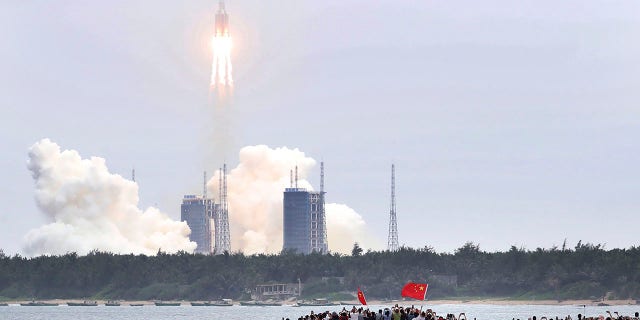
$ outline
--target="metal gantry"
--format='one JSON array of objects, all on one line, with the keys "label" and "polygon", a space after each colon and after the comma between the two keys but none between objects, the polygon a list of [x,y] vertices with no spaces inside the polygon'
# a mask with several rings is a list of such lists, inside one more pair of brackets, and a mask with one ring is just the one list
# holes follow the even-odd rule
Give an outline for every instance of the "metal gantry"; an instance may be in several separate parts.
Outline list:
[{"label": "metal gantry", "polygon": [[325,196],[326,192],[324,190],[324,162],[321,162],[321,173],[320,186],[321,206],[322,204],[321,211],[322,228],[321,239],[322,246],[321,251],[323,253],[327,253],[328,251],[327,229],[326,224]]},{"label": "metal gantry", "polygon": [[311,208],[310,211],[311,216],[310,243],[310,252],[325,253],[329,252],[328,251],[325,203],[324,178],[324,163],[321,161],[320,168],[321,172],[320,181],[320,192],[309,192],[309,196]]},{"label": "metal gantry", "polygon": [[399,249],[398,236],[397,219],[396,212],[395,189],[395,166],[396,165],[392,164],[391,187],[391,198],[390,219],[389,224],[388,247],[388,251],[396,251]]}]

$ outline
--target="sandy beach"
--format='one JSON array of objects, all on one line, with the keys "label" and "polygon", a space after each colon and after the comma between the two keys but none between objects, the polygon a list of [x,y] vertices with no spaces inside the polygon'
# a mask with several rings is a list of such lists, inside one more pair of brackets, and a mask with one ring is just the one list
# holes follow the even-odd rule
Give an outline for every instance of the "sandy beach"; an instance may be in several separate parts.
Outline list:
[{"label": "sandy beach", "polygon": [[[413,300],[395,300],[391,301],[375,300],[368,300],[367,303],[371,305],[412,305],[432,305],[455,304],[466,304],[489,305],[577,305],[596,306],[601,303],[613,306],[624,305],[636,305],[636,301],[631,299],[627,300],[608,300],[604,301],[580,300],[565,300],[561,301],[553,300],[517,300],[502,298],[491,298],[487,299],[472,299],[466,300],[462,299],[417,301]],[[356,301],[348,301],[358,306],[360,303]]]},{"label": "sandy beach", "polygon": [[[477,299],[470,299],[466,300],[462,299],[418,301],[414,300],[367,300],[369,305],[420,305],[466,304],[485,305],[556,305],[597,306],[602,303],[613,306],[628,305],[636,305],[636,300],[609,300],[603,301],[581,300],[565,300],[561,301],[553,300],[517,300],[502,298],[496,298],[484,299],[481,298]],[[54,299],[52,300],[35,300],[50,303],[56,303],[64,306],[68,302],[81,302],[85,300],[73,299]],[[131,304],[154,305],[154,301],[126,300],[118,300],[123,306],[127,306]],[[12,301],[5,301],[5,303],[12,304],[28,303],[31,300],[16,300]],[[180,302],[184,305],[190,305],[191,302],[201,302],[199,301],[181,301],[175,300],[175,302]],[[354,305],[360,305],[359,301],[341,301],[347,303]],[[282,301],[283,305],[292,305],[296,301]],[[105,304],[108,300],[97,300],[99,305]],[[234,301],[234,304],[238,305],[239,301]],[[93,301],[91,298],[86,300]]]}]

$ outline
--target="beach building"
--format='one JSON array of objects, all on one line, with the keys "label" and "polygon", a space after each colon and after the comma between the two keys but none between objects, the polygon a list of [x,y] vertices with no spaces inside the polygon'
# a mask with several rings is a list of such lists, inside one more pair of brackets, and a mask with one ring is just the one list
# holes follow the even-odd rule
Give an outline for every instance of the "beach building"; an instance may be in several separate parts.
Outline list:
[{"label": "beach building", "polygon": [[302,287],[301,283],[270,283],[268,284],[259,284],[252,290],[251,297],[254,300],[285,300],[300,295]]}]

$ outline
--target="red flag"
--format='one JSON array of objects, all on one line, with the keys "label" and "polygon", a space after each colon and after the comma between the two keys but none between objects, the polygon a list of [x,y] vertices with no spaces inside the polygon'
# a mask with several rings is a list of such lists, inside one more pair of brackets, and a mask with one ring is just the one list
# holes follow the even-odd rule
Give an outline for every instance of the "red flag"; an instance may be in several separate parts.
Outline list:
[{"label": "red flag", "polygon": [[358,289],[358,298],[362,305],[367,305],[365,297],[363,293],[360,289],[359,287]]},{"label": "red flag", "polygon": [[428,284],[425,284],[409,282],[403,288],[401,293],[402,297],[408,297],[413,298],[419,300],[423,300],[425,299],[428,286]]}]

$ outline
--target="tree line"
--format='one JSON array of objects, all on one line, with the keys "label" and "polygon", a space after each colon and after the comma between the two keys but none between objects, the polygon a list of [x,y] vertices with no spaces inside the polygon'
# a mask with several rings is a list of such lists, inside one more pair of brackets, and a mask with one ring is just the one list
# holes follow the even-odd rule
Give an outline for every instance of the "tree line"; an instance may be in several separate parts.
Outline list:
[{"label": "tree line", "polygon": [[304,284],[303,295],[310,297],[328,296],[337,292],[354,292],[359,286],[370,299],[398,299],[401,287],[408,281],[429,283],[428,299],[463,297],[509,297],[517,299],[623,299],[640,297],[640,247],[606,250],[603,246],[580,242],[573,248],[558,248],[527,250],[513,246],[505,252],[484,252],[475,243],[468,243],[451,253],[437,253],[430,247],[417,249],[404,247],[395,252],[383,251],[363,251],[356,243],[351,255],[331,254],[316,254],[302,255],[287,251],[276,255],[246,255],[235,253],[214,256],[181,252],[174,254],[159,252],[156,256],[134,255],[121,255],[95,251],[85,256],[71,253],[59,256],[41,256],[29,258],[18,255],[10,256],[0,253],[0,299],[23,299],[82,298],[147,300],[156,299],[212,300],[222,298],[247,299],[249,291],[258,284],[274,282],[283,283],[297,283],[298,279]]}]

